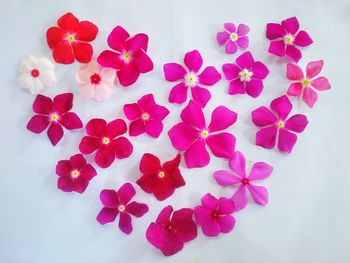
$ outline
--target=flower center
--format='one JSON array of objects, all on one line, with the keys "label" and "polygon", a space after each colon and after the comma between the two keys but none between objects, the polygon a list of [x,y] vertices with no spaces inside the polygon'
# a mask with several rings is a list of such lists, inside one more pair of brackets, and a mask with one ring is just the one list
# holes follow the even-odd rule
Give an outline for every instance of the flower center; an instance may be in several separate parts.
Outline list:
[{"label": "flower center", "polygon": [[283,128],[285,124],[284,122],[280,120],[277,124],[278,129],[279,128]]},{"label": "flower center", "polygon": [[102,144],[107,145],[110,143],[110,139],[107,137],[103,137],[102,140]]},{"label": "flower center", "polygon": [[212,214],[212,218],[217,218],[219,214],[217,213],[219,212],[216,211],[212,212],[211,216]]},{"label": "flower center", "polygon": [[59,115],[55,113],[53,113],[49,115],[50,121],[56,122],[57,120],[58,122],[59,116]]},{"label": "flower center", "polygon": [[301,81],[301,82],[304,88],[305,87],[309,87],[311,84],[311,80],[306,78]]},{"label": "flower center", "polygon": [[166,174],[162,171],[161,170],[158,174],[159,178],[163,178],[165,175]]},{"label": "flower center", "polygon": [[243,178],[242,180],[242,184],[244,184],[245,185],[249,183],[249,179],[247,178]]},{"label": "flower center", "polygon": [[94,74],[90,76],[90,80],[92,84],[98,85],[101,81],[101,76],[99,74],[95,73]]},{"label": "flower center", "polygon": [[209,131],[207,130],[202,130],[200,134],[200,136],[204,139],[208,137],[209,133]]},{"label": "flower center", "polygon": [[141,117],[144,121],[149,120],[150,116],[148,113],[143,113],[141,116]]},{"label": "flower center", "polygon": [[120,213],[121,212],[124,212],[125,210],[125,206],[123,205],[119,205],[118,209]]},{"label": "flower center", "polygon": [[185,78],[185,79],[187,86],[192,87],[196,86],[196,85],[198,82],[198,78],[196,74],[192,72],[191,72],[189,73],[188,73],[186,77]]},{"label": "flower center", "polygon": [[284,43],[287,45],[292,45],[294,41],[294,36],[290,34],[286,34],[284,37]]},{"label": "flower center", "polygon": [[129,63],[131,61],[132,57],[130,53],[126,52],[121,54],[121,58],[125,63]]},{"label": "flower center", "polygon": [[31,76],[35,78],[39,77],[40,73],[38,69],[35,68],[31,70]]},{"label": "flower center", "polygon": [[74,40],[75,42],[75,38],[74,34],[67,34],[66,36],[66,40],[70,42],[71,44]]},{"label": "flower center", "polygon": [[233,33],[230,35],[230,39],[233,41],[236,41],[238,38],[238,34],[237,33]]},{"label": "flower center", "polygon": [[75,169],[76,170],[71,171],[71,177],[74,179],[78,177],[79,177],[80,173],[79,171]]},{"label": "flower center", "polygon": [[173,225],[169,224],[168,223],[167,228],[170,232],[172,230],[172,226]]},{"label": "flower center", "polygon": [[253,74],[253,72],[248,70],[249,69],[243,69],[239,74],[241,82],[242,81],[250,81]]}]

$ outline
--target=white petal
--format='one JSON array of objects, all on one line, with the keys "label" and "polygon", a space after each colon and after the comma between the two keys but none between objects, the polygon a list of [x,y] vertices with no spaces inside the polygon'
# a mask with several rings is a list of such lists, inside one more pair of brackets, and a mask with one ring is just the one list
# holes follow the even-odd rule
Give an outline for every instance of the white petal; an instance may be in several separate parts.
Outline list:
[{"label": "white petal", "polygon": [[21,60],[20,69],[21,72],[30,72],[34,67],[35,69],[35,65],[37,62],[37,58],[31,55],[27,55]]},{"label": "white petal", "polygon": [[53,87],[57,80],[56,79],[55,73],[52,71],[45,71],[40,73],[39,78],[44,86],[47,87]]},{"label": "white petal", "polygon": [[19,84],[22,88],[30,90],[32,87],[32,82],[33,78],[30,73],[24,73],[20,74],[18,78]]},{"label": "white petal", "polygon": [[90,82],[90,79],[91,73],[88,68],[88,65],[81,65],[76,73],[75,77],[76,81],[80,84],[87,84],[85,83]]},{"label": "white petal", "polygon": [[95,92],[94,99],[101,102],[106,101],[111,97],[112,93],[112,88],[110,86],[103,84],[99,84],[101,85],[96,86],[96,90]]},{"label": "white petal", "polygon": [[55,67],[55,66],[50,60],[45,57],[42,57],[38,59],[35,65],[36,68],[38,69],[40,73],[47,71],[53,71]]},{"label": "white petal", "polygon": [[92,98],[94,96],[95,92],[95,86],[93,85],[89,82],[85,84],[79,86],[78,91],[79,91],[79,95],[86,98]]},{"label": "white petal", "polygon": [[101,71],[101,78],[104,82],[108,83],[108,84],[113,86],[116,78],[116,74],[115,70],[108,68],[103,68]]},{"label": "white petal", "polygon": [[40,79],[38,78],[32,78],[32,86],[30,90],[32,94],[36,94],[40,93],[40,92],[43,88],[44,86]]}]

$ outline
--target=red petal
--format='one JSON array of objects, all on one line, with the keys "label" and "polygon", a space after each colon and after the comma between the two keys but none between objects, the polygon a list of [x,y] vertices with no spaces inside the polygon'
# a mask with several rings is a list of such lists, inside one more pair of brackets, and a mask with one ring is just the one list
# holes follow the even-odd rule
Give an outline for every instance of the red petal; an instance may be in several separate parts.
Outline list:
[{"label": "red petal", "polygon": [[94,40],[95,39],[98,32],[98,27],[94,24],[88,21],[81,21],[78,25],[76,32],[76,39],[89,42]]},{"label": "red petal", "polygon": [[65,40],[61,42],[53,49],[53,57],[55,61],[55,62],[63,64],[70,64],[74,62],[75,60],[72,48],[69,42]]},{"label": "red petal", "polygon": [[112,140],[110,144],[111,148],[115,154],[116,158],[121,159],[127,158],[128,157],[132,154],[133,150],[133,147],[131,143],[127,138],[123,137],[119,137],[119,138]]},{"label": "red petal", "polygon": [[87,180],[91,180],[95,175],[96,177],[97,173],[94,167],[90,164],[87,164],[81,169],[80,174],[81,177],[86,179]]},{"label": "red petal", "polygon": [[36,113],[41,114],[48,115],[51,113],[52,109],[52,101],[50,98],[40,94],[36,96],[36,97],[33,104],[33,111]]},{"label": "red petal", "polygon": [[68,192],[72,192],[73,190],[73,181],[68,177],[59,177],[57,183],[57,188],[62,190],[63,191]]},{"label": "red petal", "polygon": [[63,129],[60,124],[56,122],[52,122],[49,128],[47,133],[49,138],[51,142],[54,146],[60,141],[64,134]]},{"label": "red petal", "polygon": [[149,153],[145,153],[142,158],[140,162],[139,170],[144,174],[154,174],[159,172],[161,168],[161,164],[159,158],[154,155]]},{"label": "red petal", "polygon": [[72,33],[76,31],[76,27],[78,26],[79,21],[73,14],[69,12],[64,15],[57,20],[57,25],[61,28],[67,32]]},{"label": "red petal", "polygon": [[54,110],[61,114],[65,113],[71,110],[73,105],[73,94],[71,93],[64,93],[56,96],[53,100],[53,106]]},{"label": "red petal", "polygon": [[70,160],[62,160],[58,162],[56,166],[56,174],[59,176],[69,176],[73,168],[71,163]]},{"label": "red petal", "polygon": [[127,129],[127,127],[125,121],[121,119],[117,119],[109,123],[108,124],[106,128],[106,132],[108,137],[111,138],[111,139],[123,134],[126,133]]},{"label": "red petal", "polygon": [[146,204],[140,203],[134,201],[127,205],[126,210],[129,213],[137,217],[141,217],[146,213],[149,211],[148,206]]},{"label": "red petal", "polygon": [[40,115],[37,115],[33,116],[26,126],[28,130],[33,131],[31,132],[39,134],[42,132],[47,128],[50,122],[47,116]]},{"label": "red petal", "polygon": [[97,119],[92,119],[87,123],[86,128],[87,134],[93,136],[98,137],[105,136],[106,134],[106,128],[107,124],[105,120],[103,119],[99,119],[95,118]]},{"label": "red petal", "polygon": [[86,189],[89,183],[89,180],[87,180],[83,178],[79,177],[77,180],[73,181],[73,187],[74,191],[78,192],[79,193],[83,193]]},{"label": "red petal", "polygon": [[60,43],[63,41],[66,34],[63,30],[57,27],[50,27],[47,31],[46,33],[47,43],[49,47],[49,48],[53,49],[54,48]]},{"label": "red petal", "polygon": [[83,123],[82,122],[76,113],[71,112],[67,112],[67,113],[61,116],[59,121],[66,129],[70,130],[79,129],[83,127]]},{"label": "red petal", "polygon": [[193,209],[187,208],[183,208],[179,210],[177,210],[174,212],[172,217],[171,222],[178,238],[183,242],[187,242],[197,237],[197,226],[193,220]]},{"label": "red petal", "polygon": [[95,159],[97,165],[102,168],[106,168],[110,166],[114,161],[115,159],[115,155],[112,150],[108,147],[103,147],[99,149],[96,154]]},{"label": "red petal", "polygon": [[79,169],[86,165],[86,160],[82,154],[77,154],[75,155],[70,157],[70,160],[69,160],[71,164],[74,168]]},{"label": "red petal", "polygon": [[81,153],[86,154],[90,154],[96,151],[100,146],[100,142],[99,138],[89,137],[91,136],[86,136],[84,137],[83,137],[79,145],[79,149]]},{"label": "red petal", "polygon": [[130,65],[123,68],[119,71],[118,70],[117,75],[121,85],[124,87],[130,86],[136,82],[140,74],[140,73],[134,66]]},{"label": "red petal", "polygon": [[78,41],[72,43],[72,47],[73,49],[74,55],[77,61],[81,63],[86,63],[90,62],[93,54],[93,48],[91,44]]}]

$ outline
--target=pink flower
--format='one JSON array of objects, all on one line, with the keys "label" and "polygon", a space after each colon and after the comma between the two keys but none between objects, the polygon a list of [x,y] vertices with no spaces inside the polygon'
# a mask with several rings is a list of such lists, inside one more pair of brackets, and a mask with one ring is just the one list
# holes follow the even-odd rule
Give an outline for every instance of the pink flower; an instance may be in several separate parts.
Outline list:
[{"label": "pink flower", "polygon": [[188,69],[188,71],[181,65],[177,63],[168,63],[163,66],[164,74],[167,81],[175,82],[182,81],[171,89],[168,100],[172,103],[176,103],[180,104],[184,103],[187,99],[187,93],[189,87],[191,90],[193,100],[198,101],[203,108],[211,98],[210,92],[206,89],[199,86],[199,84],[211,86],[218,82],[221,78],[220,74],[215,67],[211,66],[206,67],[200,74],[199,71],[203,64],[202,58],[198,50],[193,50],[193,51],[186,53],[184,60],[185,65]]},{"label": "pink flower", "polygon": [[119,80],[122,86],[126,87],[131,85],[136,82],[140,74],[149,72],[153,70],[153,63],[146,53],[148,44],[148,35],[141,33],[137,34],[131,37],[127,31],[120,26],[116,26],[112,31],[107,40],[109,47],[116,51],[105,50],[98,56],[97,61],[101,66],[115,69]]},{"label": "pink flower", "polygon": [[103,225],[114,221],[119,213],[119,226],[120,230],[127,234],[131,233],[133,229],[132,224],[132,219],[130,214],[136,217],[141,217],[148,212],[148,205],[134,201],[130,202],[132,198],[136,193],[135,189],[131,183],[125,183],[118,191],[106,189],[102,190],[100,194],[100,200],[104,206],[97,216],[97,221]]},{"label": "pink flower", "polygon": [[216,37],[218,44],[222,46],[225,45],[225,52],[228,54],[234,54],[237,52],[238,46],[243,49],[244,49],[248,48],[249,44],[249,39],[247,35],[249,33],[250,29],[247,25],[243,24],[239,24],[237,30],[234,23],[225,23],[224,26],[225,30],[217,33]]},{"label": "pink flower", "polygon": [[79,193],[83,193],[86,189],[90,181],[93,177],[97,175],[95,168],[90,164],[88,164],[82,154],[77,154],[73,156],[68,160],[62,160],[57,163],[56,168],[56,174],[59,176],[57,184],[57,188],[63,190],[61,191],[70,192],[74,191]]},{"label": "pink flower", "polygon": [[112,93],[115,79],[115,71],[111,69],[101,67],[95,60],[87,64],[80,66],[80,67],[76,74],[76,81],[80,84],[79,89],[79,93],[84,97],[89,98],[93,98],[98,101],[107,101],[110,97]]},{"label": "pink flower", "polygon": [[181,118],[183,122],[177,124],[169,130],[168,134],[172,144],[177,150],[184,151],[185,160],[188,168],[201,167],[208,165],[210,161],[210,157],[205,145],[207,144],[215,156],[223,158],[228,158],[233,155],[236,141],[235,136],[227,132],[216,133],[227,128],[236,122],[237,118],[237,114],[234,112],[223,106],[218,106],[212,113],[210,125],[206,126],[205,120],[200,104],[192,100],[191,100],[186,108],[181,113]]},{"label": "pink flower", "polygon": [[218,200],[212,195],[208,192],[201,200],[202,205],[195,207],[194,211],[194,215],[196,223],[201,226],[204,235],[209,236],[217,236],[221,233],[227,233],[231,232],[234,227],[235,223],[235,218],[231,215],[235,209],[235,203],[230,199],[222,197]]},{"label": "pink flower", "polygon": [[318,61],[313,61],[307,64],[306,71],[306,77],[302,70],[298,65],[289,63],[287,66],[287,70],[286,74],[288,79],[297,81],[290,84],[288,91],[288,95],[297,97],[302,96],[303,101],[311,108],[312,108],[318,97],[318,96],[314,89],[321,91],[327,90],[331,88],[331,86],[327,78],[322,76],[315,78],[314,77],[318,75],[321,71],[324,64],[323,60]]},{"label": "pink flower", "polygon": [[133,151],[133,147],[130,141],[126,137],[120,136],[127,132],[127,127],[125,121],[121,119],[117,119],[107,124],[105,120],[101,119],[91,119],[86,126],[86,131],[88,136],[83,137],[80,143],[79,148],[82,154],[91,154],[96,152],[95,161],[99,167],[103,168],[107,168],[113,163],[115,159],[123,159],[129,157]]},{"label": "pink flower", "polygon": [[51,142],[54,146],[60,141],[64,134],[62,126],[69,130],[79,129],[83,127],[83,125],[80,119],[76,113],[70,111],[73,106],[73,94],[71,93],[58,94],[53,100],[48,97],[39,94],[34,101],[33,106],[33,111],[38,114],[33,116],[30,120],[27,125],[27,129],[37,134],[41,133],[49,127],[47,134]]},{"label": "pink flower", "polygon": [[146,233],[146,237],[149,242],[154,246],[160,250],[166,256],[170,256],[177,253],[183,248],[185,243],[194,239],[197,237],[197,227],[193,219],[193,210],[189,208],[183,208],[179,210],[173,211],[173,206],[166,206],[160,213],[157,218],[156,222],[152,222],[149,226]]},{"label": "pink flower", "polygon": [[232,169],[233,173],[225,170],[220,170],[214,173],[214,177],[218,184],[222,186],[239,186],[232,198],[235,204],[235,209],[238,210],[242,209],[246,207],[248,201],[246,191],[247,188],[254,200],[257,204],[265,206],[268,202],[268,192],[265,187],[252,184],[253,181],[261,180],[266,178],[270,176],[273,170],[273,167],[263,162],[255,162],[248,177],[246,175],[246,162],[245,158],[241,152],[237,151],[229,162],[229,167]]},{"label": "pink flower", "polygon": [[154,138],[158,138],[163,129],[163,124],[162,122],[169,113],[169,111],[166,107],[156,104],[154,100],[153,94],[146,94],[136,102],[138,103],[126,104],[123,109],[125,115],[131,122],[129,128],[129,132],[130,136],[137,136],[146,132],[149,135]]},{"label": "pink flower", "polygon": [[253,123],[259,127],[265,127],[256,132],[256,145],[269,149],[275,147],[277,135],[278,137],[278,149],[283,152],[290,153],[292,150],[297,140],[297,135],[291,131],[299,133],[303,132],[308,124],[307,116],[300,114],[294,115],[288,119],[287,118],[292,109],[292,105],[286,94],[273,100],[270,105],[271,112],[267,107],[263,106],[251,112]]},{"label": "pink flower", "polygon": [[263,89],[263,81],[269,73],[268,68],[260,61],[255,61],[251,53],[252,52],[247,51],[239,56],[236,60],[236,64],[232,63],[224,64],[222,68],[226,79],[230,81],[228,93],[232,95],[237,94],[244,94],[246,93],[252,97],[256,98],[260,95]]},{"label": "pink flower", "polygon": [[297,62],[301,59],[302,55],[300,50],[296,46],[303,47],[309,46],[313,41],[308,34],[308,33],[302,30],[298,32],[299,28],[299,23],[296,17],[292,17],[285,20],[280,24],[276,23],[268,23],[266,30],[266,37],[270,40],[272,40],[269,47],[268,52],[283,58],[286,55],[294,61]]}]

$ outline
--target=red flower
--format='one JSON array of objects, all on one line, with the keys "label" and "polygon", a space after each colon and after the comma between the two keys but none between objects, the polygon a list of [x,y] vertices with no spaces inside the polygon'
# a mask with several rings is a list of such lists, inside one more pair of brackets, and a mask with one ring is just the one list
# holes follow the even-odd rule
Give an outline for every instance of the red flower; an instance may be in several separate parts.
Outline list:
[{"label": "red flower", "polygon": [[133,147],[130,141],[126,138],[120,135],[126,133],[127,129],[125,121],[121,119],[117,119],[107,124],[105,120],[101,119],[92,119],[86,124],[86,129],[88,136],[83,137],[80,143],[79,148],[82,154],[91,154],[96,152],[95,158],[96,164],[102,168],[107,168],[114,162],[115,158],[121,159],[129,157],[133,151]]},{"label": "red flower", "polygon": [[35,133],[39,134],[45,130],[49,126],[47,133],[49,138],[51,142],[54,146],[60,141],[64,134],[62,126],[69,130],[79,129],[83,127],[83,125],[80,119],[77,114],[73,112],[68,112],[72,109],[73,103],[73,93],[63,93],[65,94],[60,94],[54,97],[53,101],[48,97],[38,94],[33,104],[33,111],[38,115],[34,115],[28,123],[27,125],[27,129]]},{"label": "red flower", "polygon": [[56,168],[56,174],[59,176],[57,184],[57,187],[63,191],[70,192],[74,191],[79,193],[83,193],[86,189],[90,181],[93,177],[97,175],[95,168],[90,164],[88,164],[82,154],[77,154],[73,156],[68,160],[62,160],[57,163]]},{"label": "red flower", "polygon": [[168,161],[161,165],[160,160],[155,156],[149,153],[143,154],[140,164],[140,170],[143,175],[136,182],[145,192],[149,193],[153,193],[157,200],[161,201],[169,197],[174,193],[175,189],[185,185],[185,182],[183,178],[179,169],[180,159],[181,161],[181,155],[178,154],[173,160]]},{"label": "red flower", "polygon": [[87,63],[91,60],[93,52],[93,48],[88,42],[93,41],[96,37],[98,30],[97,26],[92,23],[88,21],[80,21],[71,13],[67,13],[59,18],[57,22],[58,27],[50,27],[47,31],[46,36],[48,45],[53,51],[53,56],[54,60],[58,63],[67,64],[71,64],[76,60],[81,63]]}]

